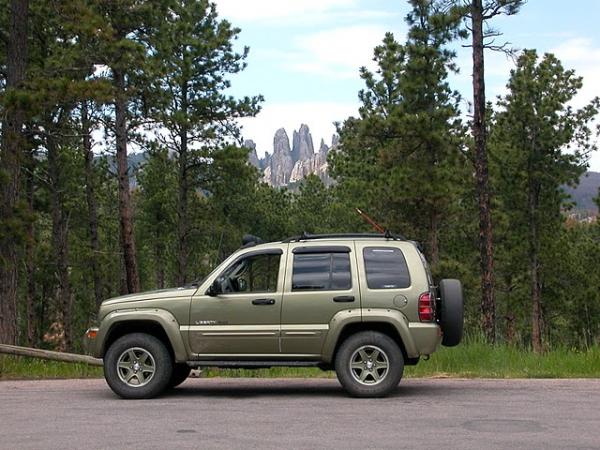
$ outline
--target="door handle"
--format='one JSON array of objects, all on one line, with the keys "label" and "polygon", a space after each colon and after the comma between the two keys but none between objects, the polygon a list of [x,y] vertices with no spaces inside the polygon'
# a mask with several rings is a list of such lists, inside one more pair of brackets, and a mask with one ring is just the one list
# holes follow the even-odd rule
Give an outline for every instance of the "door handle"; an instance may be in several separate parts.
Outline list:
[{"label": "door handle", "polygon": [[256,299],[252,300],[252,304],[255,305],[274,305],[275,303],[275,299],[269,298],[259,298],[261,299]]},{"label": "door handle", "polygon": [[335,302],[353,302],[355,301],[355,297],[353,296],[337,296],[333,298],[334,303]]}]

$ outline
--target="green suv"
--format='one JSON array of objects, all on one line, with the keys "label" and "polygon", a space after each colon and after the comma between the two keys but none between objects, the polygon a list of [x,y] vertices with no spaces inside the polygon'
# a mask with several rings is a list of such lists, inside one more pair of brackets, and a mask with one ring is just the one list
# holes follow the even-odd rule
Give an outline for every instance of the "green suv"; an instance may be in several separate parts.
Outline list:
[{"label": "green suv", "polygon": [[88,330],[86,340],[89,351],[96,357],[103,358],[106,381],[115,393],[124,398],[150,398],[183,382],[194,367],[257,368],[280,366],[315,366],[325,370],[334,369],[341,384],[350,395],[360,397],[381,397],[393,390],[401,379],[405,365],[414,365],[435,351],[439,345],[454,346],[461,341],[463,322],[463,303],[462,288],[459,280],[445,279],[434,285],[427,263],[417,243],[388,234],[369,234],[300,235],[278,242],[265,243],[248,236],[243,247],[230,256],[202,281],[192,286],[128,295],[103,301],[99,311],[99,327]]}]

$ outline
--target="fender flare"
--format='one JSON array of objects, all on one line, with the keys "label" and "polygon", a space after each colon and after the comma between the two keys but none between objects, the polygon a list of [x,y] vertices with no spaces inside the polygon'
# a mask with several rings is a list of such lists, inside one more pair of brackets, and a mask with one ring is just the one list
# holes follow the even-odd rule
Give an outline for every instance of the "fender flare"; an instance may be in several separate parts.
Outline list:
[{"label": "fender flare", "polygon": [[125,309],[112,311],[103,319],[97,335],[97,348],[95,352],[97,357],[103,357],[106,349],[105,347],[106,341],[115,326],[129,321],[134,322],[152,322],[160,326],[166,334],[174,354],[176,362],[187,361],[187,351],[182,336],[180,332],[179,323],[173,315],[168,310],[153,308],[136,308],[134,309]]},{"label": "fender flare", "polygon": [[414,358],[419,356],[419,351],[416,346],[409,329],[409,320],[399,311],[390,309],[374,308],[367,309],[343,310],[334,315],[329,325],[329,331],[323,346],[322,356],[326,363],[331,363],[341,334],[344,328],[350,324],[359,323],[367,324],[370,323],[385,323],[394,327],[403,343],[408,358]]}]

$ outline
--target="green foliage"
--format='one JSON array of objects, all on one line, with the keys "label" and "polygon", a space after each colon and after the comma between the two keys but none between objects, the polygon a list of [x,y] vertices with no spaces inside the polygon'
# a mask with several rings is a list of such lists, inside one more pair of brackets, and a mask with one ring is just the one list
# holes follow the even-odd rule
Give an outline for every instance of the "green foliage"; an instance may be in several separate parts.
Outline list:
[{"label": "green foliage", "polygon": [[458,106],[459,96],[448,86],[447,77],[449,72],[455,70],[453,62],[454,53],[446,47],[458,32],[459,15],[447,12],[441,2],[411,1],[413,9],[406,19],[410,27],[406,44],[400,46],[391,33],[387,33],[381,45],[375,48],[374,59],[379,66],[376,75],[362,67],[361,74],[367,88],[359,92],[361,102],[360,119],[348,119],[340,130],[341,150],[331,156],[332,172],[340,184],[340,190],[354,199],[356,205],[377,217],[388,228],[401,232],[425,243],[425,249],[434,266],[438,265],[440,253],[440,235],[445,227],[449,226],[449,217],[457,212],[457,205],[464,189],[464,181],[468,178],[467,161],[463,154],[464,129],[459,118]]},{"label": "green foliage", "polygon": [[[261,95],[233,98],[228,93],[233,78],[245,68],[248,49],[235,50],[240,30],[218,16],[215,4],[205,0],[75,0],[67,2],[30,2],[28,80],[23,89],[5,92],[5,46],[0,47],[0,110],[18,105],[25,111],[20,211],[0,229],[0,235],[10,232],[20,253],[19,313],[22,341],[43,347],[61,346],[60,272],[67,273],[73,304],[71,321],[75,340],[92,322],[97,310],[94,297],[95,275],[102,281],[102,297],[122,294],[124,285],[115,158],[102,152],[113,145],[116,101],[125,102],[128,139],[147,151],[139,168],[130,165],[134,227],[142,288],[149,289],[179,285],[206,274],[239,245],[245,232],[273,241],[301,233],[373,231],[354,210],[359,207],[385,227],[421,242],[432,264],[435,278],[460,278],[465,286],[467,330],[479,328],[478,224],[468,136],[459,111],[459,97],[447,79],[456,69],[451,44],[465,33],[460,28],[466,2],[410,0],[407,41],[399,43],[390,32],[374,50],[375,72],[362,68],[359,116],[346,119],[340,127],[340,145],[330,152],[329,169],[336,182],[330,187],[311,175],[291,190],[273,188],[260,182],[260,174],[247,163],[248,149],[238,147],[241,133],[236,119],[259,113]],[[599,106],[598,99],[578,110],[568,106],[583,82],[551,55],[539,58],[534,51],[524,51],[511,75],[507,94],[490,113],[489,133],[495,231],[498,317],[502,345],[489,349],[475,340],[456,349],[446,349],[408,373],[423,375],[450,373],[468,376],[587,376],[597,370],[600,333],[600,279],[596,268],[600,263],[600,225],[579,223],[568,218],[568,201],[562,187],[576,183],[585,166],[585,155],[595,149],[591,124]],[[518,350],[530,346],[532,251],[539,270],[545,341],[558,349],[540,357]],[[96,159],[86,173],[82,101],[88,106]],[[484,14],[517,13],[521,0],[484,1]],[[85,190],[88,182],[94,188],[99,249],[91,246],[90,205]],[[72,376],[75,372],[26,364],[27,369],[46,376]],[[57,261],[57,235],[66,231],[67,257]],[[4,35],[8,23],[7,0],[0,0],[0,33]],[[0,371],[19,374],[19,364],[0,358]],[[257,374],[300,375],[313,372],[287,369]],[[50,167],[48,151],[52,143],[56,165]],[[57,204],[61,221],[52,223]],[[97,261],[97,273],[91,273],[91,261]],[[123,86],[117,85],[115,75],[122,75]],[[570,347],[590,350],[586,353],[573,352]]]},{"label": "green foliage", "polygon": [[597,346],[581,351],[561,345],[543,354],[537,354],[530,350],[504,344],[491,346],[478,339],[453,348],[442,348],[432,356],[430,360],[421,362],[415,367],[406,369],[407,377],[442,376],[477,378],[596,378],[600,369],[600,350]]},{"label": "green foliage", "polygon": [[[596,115],[600,102],[597,98],[579,110],[575,110],[569,105],[583,83],[571,70],[565,70],[554,55],[548,54],[539,60],[535,51],[526,49],[520,57],[508,83],[508,94],[499,101],[500,108],[495,115],[490,140],[495,184],[499,201],[497,227],[500,237],[497,247],[499,251],[498,278],[505,301],[504,309],[506,316],[521,323],[520,330],[527,316],[518,305],[530,298],[535,301],[534,293],[527,283],[539,286],[543,300],[543,311],[546,318],[546,336],[553,341],[560,342],[564,337],[564,332],[555,333],[552,324],[564,323],[558,329],[569,329],[577,335],[571,335],[568,342],[591,345],[590,336],[597,336],[597,324],[591,322],[585,330],[572,321],[579,322],[568,310],[574,305],[581,306],[573,294],[586,292],[585,298],[589,298],[586,288],[596,283],[588,266],[583,266],[590,275],[585,279],[576,267],[589,258],[581,250],[594,248],[594,242],[586,236],[586,232],[579,233],[581,248],[572,240],[577,234],[574,229],[564,229],[564,213],[569,207],[563,186],[575,184],[585,169],[585,154],[595,149],[590,123]],[[565,303],[566,297],[574,297]]]},{"label": "green foliage", "polygon": [[78,363],[67,363],[43,360],[35,358],[17,357],[5,355],[0,355],[0,380],[21,379],[53,379],[86,378],[98,378],[102,377],[102,368]]},{"label": "green foliage", "polygon": [[170,13],[149,40],[153,49],[152,64],[157,76],[151,88],[157,96],[149,106],[149,113],[172,134],[167,140],[175,152],[180,150],[181,142],[176,142],[185,132],[188,145],[199,144],[205,146],[210,142],[221,146],[229,137],[239,138],[239,129],[234,119],[258,114],[261,96],[237,99],[224,93],[231,85],[230,76],[241,72],[246,66],[245,60],[250,50],[246,46],[240,54],[232,48],[241,29],[232,26],[228,21],[219,19],[215,4],[205,0],[176,0],[172,2]]},{"label": "green foliage", "polygon": [[147,289],[155,287],[163,288],[173,282],[166,280],[169,266],[173,265],[168,263],[173,260],[174,242],[173,231],[176,225],[177,174],[175,161],[169,158],[167,149],[153,147],[147,155],[147,161],[142,167],[138,175],[139,190],[136,191],[136,208],[139,212],[137,223],[138,251],[140,255],[142,286]]}]

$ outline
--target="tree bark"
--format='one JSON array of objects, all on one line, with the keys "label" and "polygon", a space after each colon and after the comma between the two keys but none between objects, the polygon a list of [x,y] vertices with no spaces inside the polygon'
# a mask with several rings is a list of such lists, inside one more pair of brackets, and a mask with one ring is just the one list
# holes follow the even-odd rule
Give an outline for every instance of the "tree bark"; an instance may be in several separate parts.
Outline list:
[{"label": "tree bark", "polygon": [[88,103],[84,101],[81,108],[81,119],[83,142],[83,147],[85,158],[86,199],[88,210],[88,222],[90,237],[90,247],[92,254],[90,262],[93,276],[94,291],[96,307],[99,307],[103,299],[103,288],[102,277],[100,273],[100,266],[98,260],[100,250],[100,246],[98,233],[97,200],[95,195],[94,176],[93,162],[94,156],[92,148],[91,135],[91,126],[89,118]]},{"label": "tree bark", "polygon": [[[534,352],[539,353],[543,352],[542,335],[542,320],[541,293],[539,258],[539,236],[536,216],[539,205],[539,185],[530,177],[528,189],[528,209],[529,243],[529,262],[531,291],[532,313],[532,345]],[[532,169],[530,166],[529,170],[531,174]]]},{"label": "tree bark", "polygon": [[115,110],[115,120],[116,150],[118,182],[120,230],[121,243],[123,254],[126,283],[127,293],[139,292],[140,284],[136,256],[136,250],[133,229],[132,209],[128,171],[127,148],[127,109],[125,91],[125,75],[121,69],[113,69],[114,80],[116,89]]},{"label": "tree bark", "polygon": [[[4,112],[4,120],[2,126],[2,151],[0,155],[0,179],[4,178],[1,182],[0,215],[4,228],[0,242],[0,343],[15,344],[18,338],[17,303],[18,271],[18,251],[13,237],[16,217],[15,212],[19,198],[19,184],[20,164],[22,149],[22,137],[21,133],[24,120],[24,111],[20,105],[9,105]],[[28,22],[28,0],[10,0],[10,31],[7,49],[7,65],[6,92],[21,88],[26,74]]]},{"label": "tree bark", "polygon": [[[34,221],[30,220],[27,224],[26,231],[25,258],[26,281],[27,285],[26,298],[26,310],[27,324],[26,328],[27,334],[27,344],[34,347],[37,343],[37,318],[35,312],[35,297],[36,293],[35,280],[35,232]],[[28,215],[34,215],[34,199],[35,187],[34,180],[35,160],[31,153],[29,156],[27,175],[25,181],[25,186]]]},{"label": "tree bark", "polygon": [[48,153],[48,169],[51,187],[52,221],[52,242],[56,276],[58,282],[57,293],[59,319],[62,319],[65,347],[68,352],[72,347],[72,292],[69,279],[68,220],[64,205],[62,190],[62,177],[59,166],[59,149],[54,137],[50,135],[46,140],[46,145]]},{"label": "tree bark", "polygon": [[154,251],[155,255],[156,273],[156,281],[158,289],[164,289],[165,285],[165,271],[164,250],[164,246],[162,241],[162,237],[158,231],[157,231],[155,235]]},{"label": "tree bark", "polygon": [[439,227],[440,217],[438,213],[435,208],[430,211],[429,249],[430,251],[429,260],[432,266],[436,267],[439,261]]},{"label": "tree bark", "polygon": [[[177,260],[178,264],[177,277],[176,281],[179,286],[185,285],[187,281],[188,258],[189,254],[188,241],[189,220],[188,211],[188,195],[189,191],[188,168],[188,133],[186,125],[182,125],[179,132],[180,136],[179,163],[178,173],[179,181],[178,203],[177,208],[178,232],[178,247]],[[184,82],[182,86],[182,106],[183,114],[187,114],[187,83]]]},{"label": "tree bark", "polygon": [[490,343],[494,343],[496,338],[495,324],[496,318],[494,291],[493,234],[491,214],[488,165],[486,145],[485,86],[484,68],[483,11],[482,0],[473,0],[471,5],[472,25],[473,91],[474,102],[473,133],[475,144],[475,163],[476,189],[478,197],[479,221],[479,237],[481,280],[481,324],[486,340]]}]

